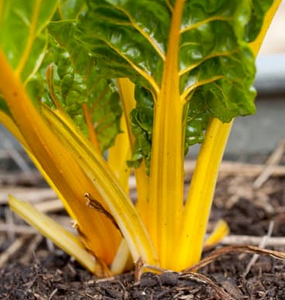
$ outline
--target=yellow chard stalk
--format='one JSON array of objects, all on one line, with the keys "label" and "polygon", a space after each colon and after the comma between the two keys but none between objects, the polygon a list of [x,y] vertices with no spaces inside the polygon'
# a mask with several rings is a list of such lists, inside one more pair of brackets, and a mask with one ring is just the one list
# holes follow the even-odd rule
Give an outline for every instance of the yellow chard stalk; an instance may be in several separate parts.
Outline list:
[{"label": "yellow chard stalk", "polygon": [[[98,193],[94,186],[86,176],[81,168],[75,159],[58,139],[51,131],[48,125],[39,114],[29,98],[18,76],[14,74],[2,52],[0,52],[0,62],[2,67],[2,71],[0,75],[0,89],[20,131],[25,138],[30,150],[40,163],[42,168],[46,171],[53,182],[56,182],[57,188],[68,202],[76,219],[80,231],[87,248],[99,258],[109,263],[112,261],[117,247],[104,247],[103,244],[110,245],[118,245],[120,234],[111,222],[98,212],[87,207],[85,198],[84,197],[85,193],[91,194],[93,198],[98,198]],[[91,233],[96,232],[96,236]]]},{"label": "yellow chard stalk", "polygon": [[[92,146],[63,111],[53,111],[48,108],[43,107],[43,112],[50,125],[60,138],[62,143],[80,163],[86,174],[93,183],[108,206],[112,214],[108,216],[112,223],[119,227],[127,242],[134,261],[137,261],[140,257],[150,264],[157,264],[156,254],[143,224],[135,208],[114,176],[114,174],[100,153],[94,151]],[[86,192],[91,195],[91,207],[94,200],[97,202],[100,197],[93,198],[93,194]],[[86,195],[88,199],[90,196]]]},{"label": "yellow chard stalk", "polygon": [[36,210],[30,203],[20,201],[11,195],[9,198],[9,204],[13,211],[26,220],[34,227],[40,231],[43,235],[47,237],[67,253],[74,257],[87,269],[91,272],[97,275],[109,275],[105,273],[102,274],[102,269],[100,268],[100,264],[96,264],[96,260],[94,256],[87,251],[86,250],[78,237],[77,237],[65,229],[64,229],[54,221],[45,215]]},{"label": "yellow chard stalk", "polygon": [[[202,254],[203,242],[206,231],[206,227],[209,216],[219,168],[233,122],[227,123],[223,123],[219,120],[214,118],[210,123],[206,134],[204,142],[199,153],[190,188],[187,198],[183,218],[180,240],[178,247],[179,254],[177,262],[177,269],[183,269],[198,262]],[[266,15],[263,26],[259,35],[250,45],[255,57],[256,57],[271,21],[281,1],[276,0]]]},{"label": "yellow chard stalk", "polygon": [[149,230],[156,246],[159,254],[161,266],[168,268],[174,267],[169,259],[174,250],[176,237],[179,229],[183,206],[183,153],[184,149],[183,132],[184,123],[183,118],[183,112],[184,104],[180,97],[180,93],[178,68],[178,61],[180,30],[184,1],[178,0],[175,4],[173,11],[170,29],[170,35],[167,54],[165,58],[163,76],[161,86],[154,107],[153,143],[151,157],[150,194],[150,202],[149,207],[150,219]]}]

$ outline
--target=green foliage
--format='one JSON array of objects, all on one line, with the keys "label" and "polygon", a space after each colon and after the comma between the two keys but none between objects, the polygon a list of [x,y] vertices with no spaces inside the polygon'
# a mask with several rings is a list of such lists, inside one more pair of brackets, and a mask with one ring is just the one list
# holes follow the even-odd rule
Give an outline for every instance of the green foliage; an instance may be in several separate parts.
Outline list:
[{"label": "green foliage", "polygon": [[[105,79],[101,74],[93,59],[90,58],[87,52],[74,37],[77,29],[75,21],[68,20],[66,21],[51,22],[49,25],[49,31],[52,36],[50,44],[50,50],[53,56],[53,63],[55,67],[54,82],[53,82],[55,94],[57,99],[65,110],[71,117],[80,129],[88,136],[88,132],[82,105],[86,103],[91,116],[92,121],[95,125],[97,136],[102,153],[113,144],[116,136],[120,131],[119,125],[121,113],[121,109],[119,101],[119,96],[116,85],[112,80]],[[51,101],[46,102],[51,104]]]},{"label": "green foliage", "polygon": [[[42,1],[37,8],[35,0],[20,4],[21,7],[13,5],[14,1],[5,1],[1,21],[0,42],[12,66],[16,69],[27,49],[28,37],[32,38],[30,54],[21,71],[22,79],[27,82],[27,89],[34,100],[38,101],[43,92],[45,70],[51,60],[55,66],[54,85],[56,95],[63,106],[83,132],[87,133],[86,123],[83,115],[82,104],[86,102],[92,114],[92,120],[97,124],[96,131],[103,151],[112,145],[116,136],[119,132],[119,119],[121,112],[118,102],[117,88],[112,79],[122,77],[128,77],[138,86],[136,90],[137,106],[132,115],[132,130],[136,137],[135,150],[129,165],[138,166],[144,157],[149,167],[152,132],[153,105],[147,106],[157,100],[156,88],[160,88],[163,73],[164,61],[167,51],[169,32],[174,1],[159,1],[145,0],[137,1],[97,0],[87,1],[88,7],[84,0],[60,1],[57,6],[55,1]],[[253,101],[255,93],[251,87],[255,72],[253,56],[244,40],[251,41],[256,37],[262,24],[264,14],[274,0],[232,1],[220,0],[206,1],[195,0],[185,1],[181,27],[179,62],[180,86],[181,95],[190,103],[186,105],[187,122],[185,134],[185,154],[191,145],[203,142],[204,134],[209,118],[216,117],[225,122],[229,122],[233,117],[255,113]],[[49,31],[55,40],[50,39],[49,48],[41,69],[41,74],[37,73],[47,48],[47,32],[43,29],[53,12],[53,21],[49,25]],[[0,108],[8,113],[8,108],[0,98]],[[44,97],[45,104],[52,105],[50,97]],[[147,105],[143,105],[141,99],[147,99]],[[35,34],[28,34],[31,27]],[[38,14],[36,21],[31,18]],[[13,37],[9,34],[13,29]],[[38,62],[35,68],[34,61]]]},{"label": "green foliage", "polygon": [[[260,22],[270,2],[266,0],[266,5],[261,1],[234,0],[230,2],[226,0],[220,0],[206,1],[194,0],[185,2],[181,26],[179,61],[180,88],[181,96],[190,102],[186,128],[185,153],[189,146],[203,141],[204,131],[210,117],[215,117],[224,122],[230,122],[232,118],[251,114],[255,112],[254,100],[255,92],[252,87],[255,74],[254,58],[247,44],[244,40],[245,36],[254,36],[260,30],[261,22],[252,26],[255,19],[254,15],[257,14]],[[137,99],[148,98],[147,102],[151,103],[157,99],[156,88],[160,89],[166,52],[169,36],[169,29],[174,1],[152,1],[148,0],[138,1],[94,0],[88,2],[88,9],[85,15],[79,19],[81,32],[77,36],[98,63],[99,68],[106,71],[105,76],[116,77],[128,77],[140,87],[136,92]],[[133,132],[137,139],[132,160],[129,164],[135,166],[144,158],[149,165],[151,143],[152,119],[141,105],[141,101],[137,100],[137,106],[136,111],[132,113],[132,122]]]},{"label": "green foliage", "polygon": [[[80,23],[82,32],[80,39],[84,40],[90,52],[97,60],[100,68],[107,71],[107,75],[114,77],[129,77],[135,82],[151,89],[151,86],[146,79],[135,70],[134,66],[153,77],[156,82],[160,85],[163,66],[163,61],[156,49],[152,46],[154,42],[160,51],[164,54],[166,53],[168,33],[171,20],[171,15],[163,0],[154,1],[150,0],[136,1],[99,1],[88,1],[89,8],[85,16],[82,18]],[[152,43],[149,43],[146,38],[134,25],[144,31],[146,36],[151,36]]]},{"label": "green foliage", "polygon": [[[0,45],[3,52],[4,52],[12,67],[19,72],[21,78],[25,84],[31,84],[28,90],[32,99],[35,101],[38,95],[34,90],[39,88],[35,78],[36,74],[42,63],[47,46],[47,33],[46,26],[50,20],[55,11],[57,3],[57,0],[44,1],[28,0],[30,1],[8,0],[10,1],[3,1],[2,11],[0,11]],[[0,95],[0,109],[9,114],[9,109]]]},{"label": "green foliage", "polygon": [[267,11],[274,1],[275,0],[252,0],[251,11],[251,12],[250,18],[247,24],[244,38],[247,42],[251,42],[254,41],[258,34],[262,26],[265,13]]},{"label": "green foliage", "polygon": [[43,30],[49,22],[52,14],[54,14],[58,0],[42,1],[31,0],[27,1],[9,0],[11,1],[4,1],[1,19],[0,44],[10,63],[13,68],[17,69],[26,55],[28,56],[24,62],[24,65],[21,71],[21,77],[24,83],[35,74],[39,67],[44,56],[44,52],[47,46],[47,31]]}]

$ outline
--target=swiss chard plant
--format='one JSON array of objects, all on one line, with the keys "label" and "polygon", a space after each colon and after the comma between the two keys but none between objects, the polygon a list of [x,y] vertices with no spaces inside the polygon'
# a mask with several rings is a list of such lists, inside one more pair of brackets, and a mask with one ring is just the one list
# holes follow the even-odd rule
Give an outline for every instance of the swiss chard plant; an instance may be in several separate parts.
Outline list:
[{"label": "swiss chard plant", "polygon": [[[96,275],[103,276],[124,271],[131,261],[143,260],[147,265],[179,271],[199,262],[204,244],[216,242],[220,235],[205,242],[205,234],[219,167],[234,117],[255,113],[255,91],[252,86],[255,74],[255,59],[269,24],[281,0],[86,0],[31,0],[27,1],[3,0],[0,4],[0,121],[14,134],[63,203],[72,220],[78,235],[74,235],[28,204],[10,196],[10,207]],[[190,147],[198,143],[202,144],[190,186],[184,200],[184,159]],[[136,180],[137,198],[134,203],[129,196],[129,178],[132,173]],[[227,231],[224,224],[218,227],[220,231]]]}]

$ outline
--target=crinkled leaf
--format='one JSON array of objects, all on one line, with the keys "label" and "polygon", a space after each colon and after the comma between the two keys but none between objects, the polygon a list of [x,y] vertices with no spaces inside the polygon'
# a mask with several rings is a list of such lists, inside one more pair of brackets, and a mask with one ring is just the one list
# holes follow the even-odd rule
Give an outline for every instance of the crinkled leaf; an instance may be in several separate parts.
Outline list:
[{"label": "crinkled leaf", "polygon": [[[185,0],[181,25],[178,57],[172,57],[179,60],[180,98],[190,102],[186,130],[186,139],[185,148],[197,142],[202,142],[205,128],[210,117],[215,117],[225,122],[229,122],[233,117],[255,113],[254,103],[255,93],[251,87],[255,76],[254,58],[245,40],[245,36],[250,35],[253,39],[260,30],[261,23],[253,27],[255,15],[258,12],[261,21],[271,0],[263,4],[259,1],[237,0],[230,1],[226,0]],[[137,99],[144,98],[145,90],[149,91],[148,98],[155,102],[160,91],[169,38],[169,30],[175,1],[169,0],[143,0],[139,1],[123,0],[93,0],[88,2],[88,11],[80,20],[81,31],[77,36],[92,56],[98,61],[98,65],[105,70],[106,76],[115,77],[128,77],[140,87],[137,91]],[[131,164],[136,165],[141,161],[143,157],[149,159],[149,153],[144,153],[146,149],[150,149],[151,141],[151,132],[143,126],[147,123],[150,127],[152,123],[151,114],[149,122],[145,122],[146,114],[138,99],[136,111],[132,113],[133,130],[137,140]]]},{"label": "crinkled leaf", "polygon": [[272,4],[273,4],[274,0],[252,0],[253,5],[252,6],[251,14],[250,19],[246,27],[245,35],[245,39],[247,42],[251,42],[255,40],[262,26],[264,17],[265,14]]},{"label": "crinkled leaf", "polygon": [[[190,107],[188,109],[188,115],[186,120],[185,141],[185,154],[187,154],[188,150],[189,147],[193,145],[202,143],[204,140],[204,133],[207,127],[209,121],[209,117],[210,115],[207,111],[207,106],[205,106],[204,102],[199,100],[198,98],[195,98],[199,101],[195,101],[194,97],[189,104]],[[207,113],[204,112],[206,111]]]},{"label": "crinkled leaf", "polygon": [[88,1],[89,9],[85,17],[81,18],[81,24],[82,34],[79,36],[84,40],[93,56],[98,59],[98,64],[109,73],[106,74],[113,77],[129,77],[133,80],[151,89],[156,85],[161,83],[162,72],[163,68],[163,61],[162,57],[165,56],[167,45],[168,33],[171,20],[171,14],[164,0],[160,0],[154,1],[150,0],[132,1],[104,1]]},{"label": "crinkled leaf", "polygon": [[253,102],[255,95],[252,91],[251,87],[255,73],[254,58],[247,44],[243,42],[244,28],[250,15],[250,3],[246,1],[212,1],[210,6],[209,1],[196,1],[186,1],[183,17],[179,59],[181,79],[180,84],[181,93],[188,97],[195,87],[200,89],[199,96],[203,95],[207,104],[207,112],[225,122],[229,122],[234,117],[241,115],[251,114],[255,111]]},{"label": "crinkled leaf", "polygon": [[82,106],[86,102],[92,117],[92,121],[95,125],[98,140],[102,151],[104,151],[112,145],[116,136],[120,130],[119,125],[121,113],[121,108],[119,102],[119,95],[116,86],[113,81],[103,78],[100,71],[94,63],[94,59],[90,58],[87,52],[74,38],[76,30],[76,21],[61,21],[57,22],[51,22],[49,26],[49,30],[55,40],[51,39],[51,43],[56,73],[54,82],[56,95],[62,106],[72,118],[82,131],[87,135],[87,127],[84,116],[84,112]]}]

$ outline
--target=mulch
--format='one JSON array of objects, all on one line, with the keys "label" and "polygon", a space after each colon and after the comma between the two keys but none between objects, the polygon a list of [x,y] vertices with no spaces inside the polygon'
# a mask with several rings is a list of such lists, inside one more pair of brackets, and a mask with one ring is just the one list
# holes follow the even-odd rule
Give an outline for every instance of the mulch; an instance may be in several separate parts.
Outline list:
[{"label": "mulch", "polygon": [[[186,272],[177,273],[169,271],[159,274],[145,272],[138,280],[133,271],[113,278],[101,279],[96,278],[85,270],[74,260],[43,238],[31,230],[16,217],[7,214],[7,204],[0,202],[0,264],[7,251],[14,245],[15,249],[6,258],[0,271],[0,299],[69,299],[99,299],[106,300],[117,299],[121,300],[134,299],[190,300],[201,299],[209,300],[246,299],[254,300],[263,299],[285,300],[285,262],[267,255],[259,255],[256,260],[252,261],[254,255],[234,250],[218,257],[200,269],[197,273]],[[231,229],[230,236],[223,241],[216,249],[226,245],[242,244],[258,246],[261,242],[265,242],[264,248],[285,251],[285,174],[279,173],[275,177],[273,168],[261,186],[255,187],[256,180],[260,175],[248,175],[238,172],[234,172],[234,166],[231,172],[221,172],[216,191],[215,198],[209,224],[209,231],[220,217],[227,221]],[[61,211],[50,211],[59,219],[65,222],[66,218]],[[8,222],[14,229],[12,233],[4,230]],[[203,256],[207,258],[214,249],[209,249]],[[284,154],[277,164],[284,165]],[[273,225],[273,230],[269,235],[269,229]],[[263,169],[269,168],[267,163]],[[11,224],[11,217],[15,225]],[[40,188],[45,188],[43,183]]]}]

